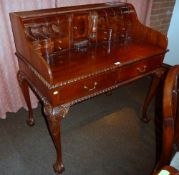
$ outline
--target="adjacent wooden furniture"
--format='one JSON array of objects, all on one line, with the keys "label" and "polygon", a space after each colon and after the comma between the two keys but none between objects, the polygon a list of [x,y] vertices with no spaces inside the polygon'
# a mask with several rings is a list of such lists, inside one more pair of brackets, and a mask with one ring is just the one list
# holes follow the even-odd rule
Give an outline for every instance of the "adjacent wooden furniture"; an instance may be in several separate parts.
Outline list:
[{"label": "adjacent wooden furniture", "polygon": [[172,158],[172,154],[174,153],[174,149],[172,148],[179,148],[179,99],[179,65],[175,65],[177,66],[172,67],[167,74],[164,84],[163,97],[163,126],[162,151],[161,156],[157,166],[156,165],[156,170],[161,168],[164,166],[169,165],[170,162]]},{"label": "adjacent wooden furniture", "polygon": [[165,167],[161,167],[163,168],[159,170],[153,174],[151,175],[179,175],[179,171],[174,168],[175,167],[167,166],[163,166]]},{"label": "adjacent wooden furniture", "polygon": [[53,141],[57,152],[57,158],[54,167],[55,171],[59,173],[63,171],[60,134],[61,126],[61,119],[65,117],[71,105],[72,105],[95,96],[109,91],[122,85],[148,75],[152,75],[153,79],[151,87],[145,101],[143,109],[143,120],[148,121],[146,114],[147,108],[152,98],[155,94],[158,84],[163,73],[161,65],[166,52],[167,42],[167,38],[159,32],[143,25],[138,20],[134,7],[130,4],[117,2],[115,3],[110,3],[87,5],[40,10],[19,12],[11,13],[10,16],[16,49],[16,54],[18,59],[19,65],[18,79],[23,93],[29,109],[29,113],[27,121],[28,125],[34,125],[34,120],[29,95],[28,86],[35,92],[44,105],[44,109]]}]

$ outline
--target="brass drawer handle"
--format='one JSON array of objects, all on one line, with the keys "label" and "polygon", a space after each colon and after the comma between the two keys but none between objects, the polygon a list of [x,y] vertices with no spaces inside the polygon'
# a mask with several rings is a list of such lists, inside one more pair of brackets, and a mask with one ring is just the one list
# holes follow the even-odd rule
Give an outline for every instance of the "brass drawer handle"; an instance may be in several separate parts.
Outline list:
[{"label": "brass drawer handle", "polygon": [[142,68],[138,67],[137,69],[140,73],[144,73],[146,71],[147,67],[145,64]]},{"label": "brass drawer handle", "polygon": [[99,84],[96,82],[95,81],[92,88],[87,87],[89,86],[84,85],[84,89],[89,90],[87,91],[92,91],[96,89],[96,86]]}]

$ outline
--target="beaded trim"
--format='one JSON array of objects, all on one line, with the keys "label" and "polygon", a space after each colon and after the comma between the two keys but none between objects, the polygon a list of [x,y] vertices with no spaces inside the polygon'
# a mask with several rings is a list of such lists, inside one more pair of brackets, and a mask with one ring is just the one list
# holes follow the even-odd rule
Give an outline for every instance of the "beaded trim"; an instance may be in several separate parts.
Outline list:
[{"label": "beaded trim", "polygon": [[34,69],[32,65],[27,62],[26,63],[29,68],[39,79],[40,80],[41,80],[48,89],[53,89],[50,87],[52,87],[50,83],[47,82],[49,81],[47,81],[42,77],[40,73],[37,72],[39,71],[36,71],[35,67]]},{"label": "beaded trim", "polygon": [[128,80],[121,82],[112,86],[108,88],[106,88],[102,90],[89,95],[83,97],[72,101],[66,104],[69,106],[71,106],[75,104],[83,101],[96,96],[107,92],[117,88],[120,86],[133,81],[148,75],[152,74],[156,72],[156,70],[154,71],[152,71],[145,74],[142,74],[142,75],[135,78],[132,78]]},{"label": "beaded trim", "polygon": [[105,69],[100,70],[89,74],[77,77],[76,78],[61,82],[54,85],[52,85],[42,77],[43,76],[39,73],[38,72],[31,64],[26,61],[23,57],[18,55],[18,58],[20,58],[36,76],[39,80],[41,80],[44,85],[49,89],[52,89],[60,87],[65,85],[70,84],[77,81],[82,80],[86,78],[89,78],[96,75],[110,71],[117,69],[117,68],[121,66],[119,65],[114,65]]},{"label": "beaded trim", "polygon": [[77,81],[83,80],[84,79],[89,78],[96,75],[110,71],[114,70],[118,67],[120,66],[115,65],[108,68],[104,69],[102,69],[100,70],[89,74],[80,76],[73,79],[72,79],[65,81],[59,83],[55,85],[53,85],[53,88],[61,87],[62,86],[73,83]]},{"label": "beaded trim", "polygon": [[22,61],[25,62],[23,63],[27,65],[27,66],[34,74],[48,89],[53,89],[51,87],[52,85],[46,80],[45,79],[31,64],[26,60],[23,56],[16,52],[16,56]]},{"label": "beaded trim", "polygon": [[50,115],[55,117],[60,116],[62,116],[64,118],[68,112],[70,107],[68,104],[63,104],[56,107],[53,107],[48,100],[46,96],[45,98],[40,92],[27,77],[23,72],[19,71],[18,72],[17,76],[18,78],[19,84],[22,85],[22,83],[24,80],[28,83],[31,88],[43,103],[44,105],[44,112],[46,115]]},{"label": "beaded trim", "polygon": [[107,92],[119,87],[120,86],[125,84],[143,77],[154,73],[157,74],[163,70],[163,68],[159,68],[144,74],[143,74],[137,77],[129,79],[129,80],[121,82],[108,88],[106,88],[102,90],[91,94],[78,99],[76,99],[68,103],[63,104],[56,107],[53,107],[49,102],[47,98],[42,95],[39,91],[27,77],[24,73],[19,71],[18,74],[18,81],[19,79],[21,83],[24,79],[29,83],[30,86],[33,90],[38,96],[44,104],[44,111],[46,115],[51,115],[55,117],[60,115],[64,118],[68,112],[70,107],[71,106],[75,104],[83,101],[93,97]]},{"label": "beaded trim", "polygon": [[[112,71],[116,69],[121,67],[121,65],[114,65],[105,69],[102,69],[98,71],[85,75],[80,76],[73,79],[72,79],[58,83],[54,85],[52,85],[45,80],[41,75],[41,73],[40,75],[34,67],[33,69],[33,66],[24,59],[21,56],[20,58],[28,67],[42,82],[48,89],[52,89],[56,88],[69,84],[73,83],[77,81],[83,80],[83,79],[92,77],[93,76],[107,72]],[[138,60],[134,61],[137,62],[137,61]]]}]

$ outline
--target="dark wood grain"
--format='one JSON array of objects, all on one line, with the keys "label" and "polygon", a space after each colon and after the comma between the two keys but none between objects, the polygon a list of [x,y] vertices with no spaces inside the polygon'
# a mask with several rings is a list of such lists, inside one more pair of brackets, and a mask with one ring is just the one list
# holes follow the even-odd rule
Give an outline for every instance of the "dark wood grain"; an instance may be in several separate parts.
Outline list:
[{"label": "dark wood grain", "polygon": [[178,96],[179,88],[179,67],[177,64],[176,66],[172,67],[167,74],[164,84],[163,97],[163,125],[162,150],[160,158],[160,159],[156,167],[156,171],[157,170],[164,166],[169,165],[170,162],[173,154],[176,150],[174,152],[173,148],[177,148],[178,150],[179,139],[178,141],[179,133],[179,126],[178,122],[179,118],[179,112],[178,108],[179,104],[179,94]]},{"label": "dark wood grain", "polygon": [[[32,109],[31,109],[27,85],[35,92],[44,105],[44,110],[48,121],[49,129],[57,151],[57,160],[55,164],[55,171],[60,173],[63,169],[62,162],[60,135],[60,121],[67,113],[71,105],[109,91],[122,85],[149,75],[160,78],[159,74],[163,72],[162,65],[167,46],[167,38],[159,32],[143,25],[139,22],[134,8],[131,4],[123,3],[106,3],[102,4],[98,4],[67,7],[10,13],[11,22],[19,65],[19,75],[22,79],[22,90],[29,109],[29,120],[33,121]],[[152,88],[149,89],[149,95],[146,99],[143,110],[143,119],[147,119],[146,113],[149,104],[156,92],[158,85],[157,81],[153,81]]]}]

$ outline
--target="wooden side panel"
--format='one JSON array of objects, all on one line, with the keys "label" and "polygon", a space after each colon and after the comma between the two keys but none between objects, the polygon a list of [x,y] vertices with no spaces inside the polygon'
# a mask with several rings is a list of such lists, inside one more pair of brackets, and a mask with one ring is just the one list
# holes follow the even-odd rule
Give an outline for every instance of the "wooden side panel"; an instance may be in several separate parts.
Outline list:
[{"label": "wooden side panel", "polygon": [[[166,36],[160,32],[152,29],[152,28],[146,26],[142,24],[141,24],[136,15],[132,15],[134,16],[131,16],[132,21],[131,34],[131,39],[135,41],[141,42],[145,42],[150,43],[150,44],[161,48],[166,50],[167,49],[168,41],[167,36]],[[134,11],[135,11],[134,7],[130,4],[130,9]]]},{"label": "wooden side panel", "polygon": [[53,81],[52,78],[52,74],[49,66],[41,55],[36,52],[35,51],[31,44],[27,39],[25,36],[25,32],[23,24],[21,20],[18,16],[13,13],[11,13],[10,16],[12,28],[16,49],[17,55],[22,56],[28,61],[28,63],[32,65],[46,80],[51,83]]}]

